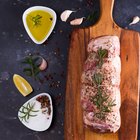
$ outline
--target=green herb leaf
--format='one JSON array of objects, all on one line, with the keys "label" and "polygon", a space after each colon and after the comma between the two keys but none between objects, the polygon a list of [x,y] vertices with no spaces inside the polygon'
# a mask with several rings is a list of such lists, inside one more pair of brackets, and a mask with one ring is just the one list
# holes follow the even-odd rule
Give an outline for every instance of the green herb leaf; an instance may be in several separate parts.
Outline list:
[{"label": "green herb leaf", "polygon": [[100,58],[104,58],[108,56],[108,50],[100,48],[97,52],[99,57]]},{"label": "green herb leaf", "polygon": [[40,71],[41,70],[36,68],[34,72],[34,74],[36,77],[39,73]]},{"label": "green herb leaf", "polygon": [[[21,116],[18,117],[22,120],[21,121],[29,122],[28,121],[30,117],[35,117],[38,115],[36,114],[30,114],[33,113],[40,111],[38,110],[33,110],[35,105],[35,103],[32,104],[32,105],[28,102],[29,103],[25,106],[22,106],[20,110],[19,111],[21,114]],[[22,115],[23,113],[25,115]]]},{"label": "green herb leaf", "polygon": [[42,16],[38,15],[37,15],[33,17],[31,17],[32,22],[33,20],[33,25],[36,26],[41,25],[41,20]]},{"label": "green herb leaf", "polygon": [[31,62],[30,63],[29,58],[26,58],[20,63],[25,64],[30,64]]},{"label": "green herb leaf", "polygon": [[33,115],[29,114],[29,117],[36,117],[38,115]]},{"label": "green herb leaf", "polygon": [[103,80],[103,75],[99,73],[95,73],[93,77],[93,81],[94,81],[96,85],[101,85],[101,84]]},{"label": "green herb leaf", "polygon": [[38,112],[40,110],[30,110],[33,112]]},{"label": "green herb leaf", "polygon": [[117,105],[115,103],[114,104],[115,100],[111,100],[108,104],[109,108],[110,107]]},{"label": "green herb leaf", "polygon": [[99,49],[97,52],[97,56],[99,60],[98,63],[99,68],[101,68],[103,64],[103,59],[107,57],[108,55],[108,50],[100,48]]},{"label": "green herb leaf", "polygon": [[28,57],[27,56],[23,62],[22,60],[22,64],[25,64],[25,69],[24,67],[23,72],[28,76],[30,76],[36,79],[37,79],[37,75],[41,72],[40,71],[38,67],[38,64],[36,63],[40,58],[39,57],[29,56]]},{"label": "green herb leaf", "polygon": [[27,76],[32,76],[32,70],[29,68],[24,68],[23,70],[24,74],[25,72]]}]

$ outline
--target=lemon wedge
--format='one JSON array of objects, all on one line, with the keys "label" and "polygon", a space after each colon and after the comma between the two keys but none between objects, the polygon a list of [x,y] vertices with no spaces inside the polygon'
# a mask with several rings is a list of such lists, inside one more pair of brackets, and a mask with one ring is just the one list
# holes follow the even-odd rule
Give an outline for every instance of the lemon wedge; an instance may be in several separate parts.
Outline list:
[{"label": "lemon wedge", "polygon": [[22,77],[20,75],[14,74],[13,79],[14,83],[16,87],[23,96],[26,96],[30,94],[33,90],[30,84]]}]

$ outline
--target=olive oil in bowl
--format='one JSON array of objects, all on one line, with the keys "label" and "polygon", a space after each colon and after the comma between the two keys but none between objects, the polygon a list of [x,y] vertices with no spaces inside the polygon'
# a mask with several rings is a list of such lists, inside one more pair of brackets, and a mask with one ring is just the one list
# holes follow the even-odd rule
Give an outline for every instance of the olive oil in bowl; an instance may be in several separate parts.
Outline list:
[{"label": "olive oil in bowl", "polygon": [[32,7],[26,10],[23,15],[23,22],[26,30],[28,34],[31,38],[36,44],[41,44],[48,38],[52,31],[55,25],[56,21],[56,16],[55,12],[51,9],[46,7],[40,6],[34,6],[36,7]]}]

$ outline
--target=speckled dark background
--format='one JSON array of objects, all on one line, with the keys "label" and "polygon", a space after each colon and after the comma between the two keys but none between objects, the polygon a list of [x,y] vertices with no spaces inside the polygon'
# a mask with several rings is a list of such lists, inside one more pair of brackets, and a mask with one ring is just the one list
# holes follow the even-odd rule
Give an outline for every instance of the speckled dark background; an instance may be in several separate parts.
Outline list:
[{"label": "speckled dark background", "polygon": [[[65,88],[66,82],[67,60],[70,37],[71,31],[75,28],[83,27],[87,26],[92,25],[97,21],[99,13],[99,0],[46,0],[0,0],[0,140],[63,140],[64,138],[63,128],[64,120],[64,106]],[[42,132],[35,132],[28,129],[21,124],[17,117],[18,110],[22,104],[32,97],[42,92],[47,92],[51,95],[53,99],[54,109],[54,115],[53,122],[51,126],[48,131]],[[38,45],[34,44],[28,36],[23,26],[22,21],[22,15],[25,10],[30,7],[36,5],[41,5],[46,6],[52,8],[56,11],[58,18],[57,23],[53,32],[47,41],[42,45]],[[140,32],[140,22],[137,24],[132,26],[128,26],[133,17],[137,15],[140,17],[140,0],[115,0],[114,14],[113,12],[115,22],[120,26],[124,28],[132,29]],[[21,64],[21,60],[30,53],[33,54],[39,54],[45,58],[49,64],[49,68],[40,75],[43,80],[39,82],[31,78],[26,76],[22,71],[23,69]],[[86,17],[94,11],[97,11],[97,16],[94,21],[89,21],[85,20],[81,26],[75,27],[70,26],[69,23],[65,23],[60,20],[60,13],[66,9],[70,9],[78,11],[69,18],[72,19],[78,17]],[[31,84],[34,89],[33,93],[27,97],[23,97],[17,90],[13,84],[12,77],[14,73],[19,74],[27,79]],[[50,87],[50,84],[54,82],[60,82],[59,87]],[[48,75],[52,75],[52,79],[50,80],[43,78]]]}]

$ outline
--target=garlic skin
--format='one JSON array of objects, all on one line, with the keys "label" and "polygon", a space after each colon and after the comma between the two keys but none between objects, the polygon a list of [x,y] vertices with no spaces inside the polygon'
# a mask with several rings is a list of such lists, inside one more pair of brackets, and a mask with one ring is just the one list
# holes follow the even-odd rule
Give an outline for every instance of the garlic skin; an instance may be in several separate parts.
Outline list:
[{"label": "garlic skin", "polygon": [[42,57],[42,61],[39,67],[40,70],[42,71],[46,69],[48,65],[46,60],[43,58]]},{"label": "garlic skin", "polygon": [[136,15],[133,19],[133,21],[128,25],[132,25],[138,23],[140,20],[140,18],[137,16]]},{"label": "garlic skin", "polygon": [[81,17],[83,18],[78,18],[71,21],[70,22],[71,25],[78,25],[82,24],[83,20],[85,17]]},{"label": "garlic skin", "polygon": [[66,10],[62,12],[60,16],[61,20],[64,22],[66,22],[69,17],[71,14],[72,13],[76,11],[68,10]]}]

